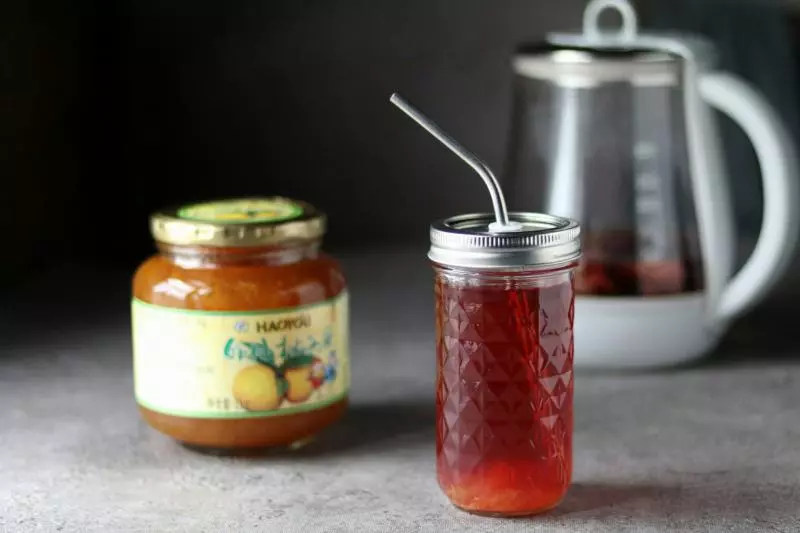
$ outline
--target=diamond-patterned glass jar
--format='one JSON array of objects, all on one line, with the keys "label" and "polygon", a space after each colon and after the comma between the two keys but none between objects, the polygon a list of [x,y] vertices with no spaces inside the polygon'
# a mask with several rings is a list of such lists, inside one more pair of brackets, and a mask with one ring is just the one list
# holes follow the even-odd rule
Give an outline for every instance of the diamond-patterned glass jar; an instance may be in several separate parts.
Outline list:
[{"label": "diamond-patterned glass jar", "polygon": [[512,214],[511,219],[526,224],[525,230],[504,236],[485,232],[474,215],[452,219],[433,226],[431,255],[436,275],[437,404],[437,470],[440,487],[455,505],[471,512],[511,516],[535,514],[556,506],[566,494],[572,471],[574,273],[580,253],[578,224],[568,220],[536,214]]}]

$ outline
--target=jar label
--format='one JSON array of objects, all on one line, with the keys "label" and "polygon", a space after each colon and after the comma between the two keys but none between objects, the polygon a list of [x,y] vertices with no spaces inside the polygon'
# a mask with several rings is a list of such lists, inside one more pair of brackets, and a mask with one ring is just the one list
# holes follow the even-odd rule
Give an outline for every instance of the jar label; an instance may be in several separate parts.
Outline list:
[{"label": "jar label", "polygon": [[309,306],[261,312],[214,312],[171,308],[153,305],[134,299],[132,305],[135,396],[139,404],[154,411],[177,416],[201,418],[243,418],[276,416],[319,409],[343,399],[348,392],[350,380],[348,294],[344,292],[333,299]]},{"label": "jar label", "polygon": [[270,199],[241,199],[212,202],[190,205],[179,209],[177,213],[178,217],[199,222],[244,224],[251,223],[271,223],[282,222],[300,217],[303,213],[303,208],[295,202],[278,198]]}]

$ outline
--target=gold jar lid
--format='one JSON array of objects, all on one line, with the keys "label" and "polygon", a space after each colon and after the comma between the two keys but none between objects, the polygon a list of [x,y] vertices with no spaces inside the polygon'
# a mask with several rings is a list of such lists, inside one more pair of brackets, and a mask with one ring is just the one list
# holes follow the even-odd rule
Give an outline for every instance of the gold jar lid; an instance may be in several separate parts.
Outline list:
[{"label": "gold jar lid", "polygon": [[151,233],[156,241],[173,245],[223,247],[269,246],[283,243],[318,239],[325,233],[326,220],[324,215],[309,204],[281,197],[259,197],[223,200],[192,204],[155,213],[150,220]]}]

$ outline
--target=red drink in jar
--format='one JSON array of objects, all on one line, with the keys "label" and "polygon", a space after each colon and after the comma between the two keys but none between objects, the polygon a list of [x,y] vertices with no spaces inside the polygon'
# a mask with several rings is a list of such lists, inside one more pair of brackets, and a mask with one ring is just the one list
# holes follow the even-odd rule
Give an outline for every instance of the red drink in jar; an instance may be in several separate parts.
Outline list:
[{"label": "red drink in jar", "polygon": [[492,217],[479,215],[456,217],[433,225],[431,255],[436,273],[437,404],[437,470],[440,487],[455,505],[471,512],[509,516],[535,514],[556,506],[566,494],[572,472],[574,273],[580,253],[578,224],[566,219],[531,213],[511,214],[511,219],[524,225],[522,230],[507,234],[492,234],[485,230]]}]

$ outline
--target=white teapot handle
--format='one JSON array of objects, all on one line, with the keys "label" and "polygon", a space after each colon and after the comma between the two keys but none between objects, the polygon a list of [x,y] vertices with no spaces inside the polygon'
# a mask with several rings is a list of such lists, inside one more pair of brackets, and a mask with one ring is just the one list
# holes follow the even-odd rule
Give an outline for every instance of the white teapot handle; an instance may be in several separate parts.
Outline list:
[{"label": "white teapot handle", "polygon": [[[716,317],[724,321],[739,315],[764,297],[781,278],[793,258],[796,243],[800,230],[798,174],[797,154],[791,137],[776,112],[761,95],[743,81],[727,73],[708,72],[700,74],[698,88],[702,99],[733,119],[745,132],[753,145],[761,169],[763,185],[763,219],[758,241],[752,254],[742,268],[726,286],[720,296]],[[714,258],[709,258],[705,265],[713,268]]]}]

